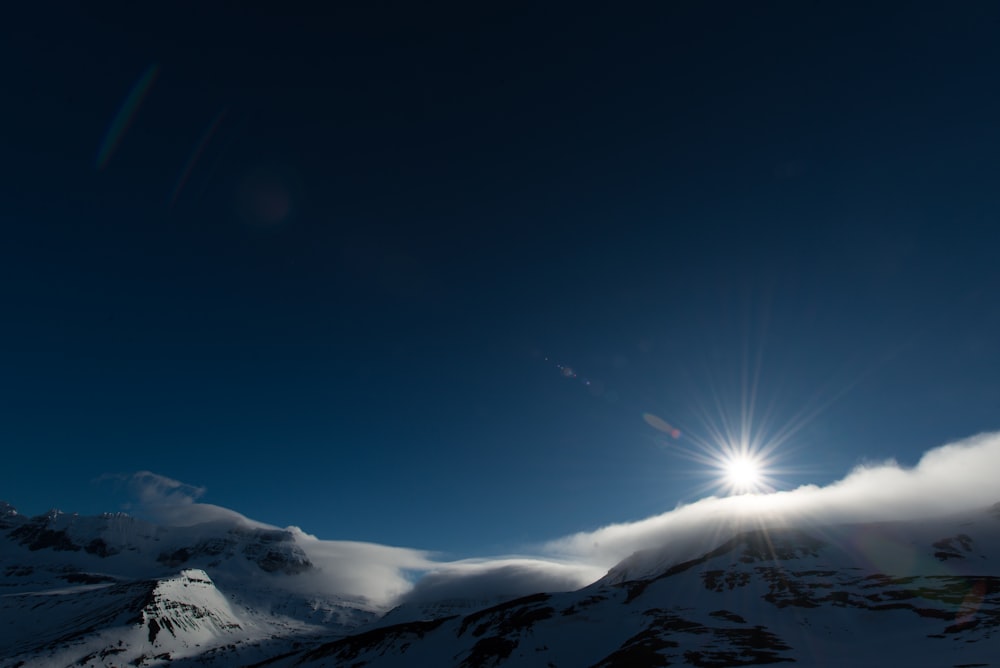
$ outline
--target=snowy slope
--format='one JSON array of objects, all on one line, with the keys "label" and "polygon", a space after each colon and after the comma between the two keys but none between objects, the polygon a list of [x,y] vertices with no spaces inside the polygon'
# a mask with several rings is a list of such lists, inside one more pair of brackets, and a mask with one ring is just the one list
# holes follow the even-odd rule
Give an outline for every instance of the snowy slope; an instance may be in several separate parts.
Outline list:
[{"label": "snowy slope", "polygon": [[[665,665],[730,666],[797,661],[800,665],[917,666],[1000,665],[1000,520],[992,513],[984,512],[930,522],[884,523],[798,529],[749,528],[684,561],[671,560],[671,547],[624,562],[596,584],[569,594],[539,594],[469,614],[379,628],[286,657],[273,665],[341,666],[647,666]],[[658,571],[634,571],[637,562],[667,564]]]},{"label": "snowy slope", "polygon": [[101,666],[113,661],[141,665],[158,660],[200,655],[207,648],[266,637],[267,631],[248,617],[239,615],[202,570],[186,570],[172,578],[103,585],[73,587],[3,596],[0,603],[9,632],[4,639],[12,643],[2,649],[16,660],[26,659],[31,665],[62,665]]},{"label": "snowy slope", "polygon": [[121,514],[86,517],[53,512],[29,519],[5,503],[0,510],[0,666],[26,665],[55,666],[153,665],[181,660],[230,665],[235,657],[261,659],[294,643],[339,636],[379,617],[386,609],[365,600],[315,588],[315,568],[299,544],[296,532],[219,521],[187,527],[162,527]]},{"label": "snowy slope", "polygon": [[1000,507],[926,521],[829,525],[729,525],[632,555],[590,586],[569,593],[540,593],[497,604],[483,603],[482,595],[407,603],[390,611],[365,601],[308,588],[315,567],[294,531],[221,523],[166,528],[119,515],[86,518],[55,513],[28,519],[7,506],[0,507],[0,666],[222,666],[258,664],[272,666],[652,666],[663,665],[730,666],[793,662],[804,665],[1000,666]]}]

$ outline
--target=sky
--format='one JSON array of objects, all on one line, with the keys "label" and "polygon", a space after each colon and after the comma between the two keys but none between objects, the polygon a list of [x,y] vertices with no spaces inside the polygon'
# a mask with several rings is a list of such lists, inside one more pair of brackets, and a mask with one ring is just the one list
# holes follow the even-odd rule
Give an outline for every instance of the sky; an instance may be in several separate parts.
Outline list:
[{"label": "sky", "polygon": [[17,7],[0,28],[0,152],[0,445],[0,497],[29,514],[55,507],[87,514],[143,506],[125,480],[142,470],[192,486],[201,500],[277,526],[295,525],[318,537],[435,550],[456,559],[495,555],[616,523],[635,522],[725,491],[708,454],[743,438],[766,450],[773,489],[834,483],[862,464],[892,460],[907,468],[936,446],[1000,428],[1000,279],[997,180],[1000,175],[1000,96],[995,85],[1000,8],[981,2],[950,9],[934,4],[685,3],[592,9],[575,4],[418,7],[390,2],[237,10],[199,3],[152,6],[65,3],[55,8]]}]

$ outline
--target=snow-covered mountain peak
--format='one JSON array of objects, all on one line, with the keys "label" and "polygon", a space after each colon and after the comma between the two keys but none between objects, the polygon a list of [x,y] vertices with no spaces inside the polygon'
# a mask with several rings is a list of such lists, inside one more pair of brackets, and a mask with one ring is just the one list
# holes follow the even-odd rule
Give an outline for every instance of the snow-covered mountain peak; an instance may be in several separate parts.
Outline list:
[{"label": "snow-covered mountain peak", "polygon": [[[786,521],[771,525],[765,523],[713,525],[702,532],[688,532],[659,546],[637,551],[613,567],[597,584],[614,584],[656,577],[711,552],[736,551],[746,560],[759,557],[787,559],[815,554],[826,546],[828,554],[838,553],[840,559],[860,559],[863,545],[859,545],[859,535],[865,535],[865,541],[873,541],[872,535],[879,535],[880,550],[886,553],[904,551],[919,554],[921,560],[929,560],[928,568],[933,568],[934,554],[940,551],[935,545],[942,540],[959,532],[956,527],[976,527],[987,536],[995,535],[994,521],[1000,518],[1000,503],[988,508],[926,519],[817,525],[804,521],[794,523]],[[1000,545],[994,545],[994,554],[1000,554]],[[907,567],[905,560],[899,567]]]},{"label": "snow-covered mountain peak", "polygon": [[702,552],[681,561],[690,545],[667,545],[621,563],[605,578],[577,592],[532,595],[476,611],[442,611],[449,615],[383,626],[274,661],[274,666],[364,666],[368,668],[421,665],[474,667],[555,665],[612,667],[681,665],[722,667],[787,662],[804,665],[913,666],[993,665],[1000,649],[1000,526],[990,514],[981,511],[932,520],[781,527],[749,527],[729,537],[707,531]]},{"label": "snow-covered mountain peak", "polygon": [[0,531],[7,529],[16,525],[20,517],[21,517],[15,507],[8,503],[0,501]]},{"label": "snow-covered mountain peak", "polygon": [[[22,662],[40,666],[158,664],[186,657],[230,666],[234,656],[266,658],[277,639],[338,635],[372,621],[382,609],[325,586],[293,531],[248,526],[222,521],[186,526],[162,526],[121,513],[86,516],[54,512],[27,518],[11,508],[0,520],[0,668]],[[7,657],[19,657],[11,664],[6,662]]]},{"label": "snow-covered mountain peak", "polygon": [[795,661],[805,665],[835,662],[862,666],[988,664],[1000,649],[1000,505],[977,511],[915,521],[887,521],[834,524],[730,521],[688,531],[624,559],[595,583],[576,591],[533,594],[512,600],[491,598],[488,590],[445,580],[384,615],[387,607],[348,593],[352,571],[340,572],[347,549],[373,554],[369,545],[320,541],[299,531],[224,521],[181,526],[161,526],[125,515],[1,515],[0,536],[0,668],[27,665],[47,667],[130,665],[224,666],[253,664],[379,667],[425,665],[468,667],[559,665],[624,666],[647,665],[731,666]]}]

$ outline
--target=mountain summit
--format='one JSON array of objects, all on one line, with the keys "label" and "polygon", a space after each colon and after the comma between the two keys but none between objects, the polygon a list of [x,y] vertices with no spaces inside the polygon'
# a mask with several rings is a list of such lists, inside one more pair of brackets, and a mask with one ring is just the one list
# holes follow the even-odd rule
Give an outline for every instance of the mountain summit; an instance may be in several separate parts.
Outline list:
[{"label": "mountain summit", "polygon": [[317,596],[301,586],[316,570],[293,531],[242,527],[215,523],[190,527],[163,527],[118,514],[87,518],[53,512],[29,519],[5,504],[0,513],[0,666],[248,665],[291,666],[631,666],[739,666],[771,663],[936,666],[993,666],[1000,653],[1000,517],[997,507],[933,520],[788,527],[746,526],[725,537],[707,531],[697,555],[669,543],[625,559],[596,582],[575,592],[539,593],[474,610],[470,599],[429,603],[384,615],[387,609],[351,597]]},{"label": "mountain summit", "polygon": [[34,517],[23,516],[7,503],[0,507],[0,666],[33,665],[56,666],[156,665],[181,659],[230,665],[234,656],[267,658],[271,644],[283,649],[292,638],[341,635],[379,617],[387,608],[360,597],[335,593],[314,585],[323,572],[306,556],[296,532],[217,521],[181,527],[159,525],[119,513],[90,517],[53,511]]}]

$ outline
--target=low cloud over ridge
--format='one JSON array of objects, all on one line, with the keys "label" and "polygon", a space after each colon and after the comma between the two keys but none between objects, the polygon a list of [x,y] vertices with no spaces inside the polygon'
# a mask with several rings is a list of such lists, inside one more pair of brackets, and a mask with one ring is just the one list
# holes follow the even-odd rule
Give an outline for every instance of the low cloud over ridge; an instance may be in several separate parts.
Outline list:
[{"label": "low cloud over ridge", "polygon": [[[517,596],[538,591],[565,591],[585,586],[633,553],[670,545],[670,561],[678,561],[708,550],[733,532],[748,525],[797,526],[926,518],[990,506],[1000,500],[995,481],[1000,467],[1000,433],[987,433],[927,451],[914,468],[904,468],[893,462],[858,467],[842,479],[824,487],[809,485],[788,491],[737,497],[710,497],[640,521],[616,524],[555,539],[530,550],[528,555],[444,562],[429,551],[358,542],[322,540],[291,527],[300,546],[322,573],[322,581],[313,583],[328,592],[363,597],[383,607],[401,601],[424,602],[462,597],[485,599]],[[187,526],[203,522],[230,521],[243,526],[268,527],[231,510],[197,501],[205,491],[149,472],[139,472],[129,481],[143,510],[164,524]]]},{"label": "low cloud over ridge", "polygon": [[710,497],[659,515],[635,522],[616,524],[550,541],[542,546],[542,552],[567,559],[611,566],[634,553],[669,543],[676,546],[679,560],[687,557],[685,551],[711,549],[711,545],[697,545],[706,537],[714,535],[718,537],[750,524],[768,526],[802,526],[928,518],[992,505],[1000,500],[996,485],[1000,462],[1000,433],[986,433],[927,451],[914,468],[903,468],[893,461],[859,466],[842,479],[824,487],[809,485],[783,492],[719,498]]},{"label": "low cloud over ridge", "polygon": [[543,591],[568,591],[577,589],[596,580],[604,574],[604,569],[583,563],[565,563],[543,558],[508,557],[461,561],[438,565],[421,577],[402,600],[419,603],[457,599],[471,599],[479,601],[487,601],[504,597],[519,597]]}]

